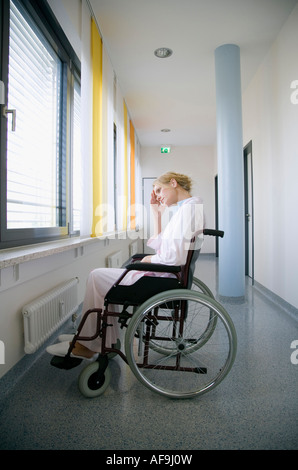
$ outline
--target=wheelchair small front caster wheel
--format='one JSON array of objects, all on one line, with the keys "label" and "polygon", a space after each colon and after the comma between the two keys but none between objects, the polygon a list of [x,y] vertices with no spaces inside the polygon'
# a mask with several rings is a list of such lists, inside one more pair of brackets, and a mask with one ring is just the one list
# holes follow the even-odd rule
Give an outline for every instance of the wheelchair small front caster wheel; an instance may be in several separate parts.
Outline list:
[{"label": "wheelchair small front caster wheel", "polygon": [[78,385],[79,389],[83,396],[89,398],[93,398],[99,396],[105,392],[110,383],[111,377],[111,373],[108,365],[102,374],[99,370],[100,364],[96,361],[86,367],[81,373],[78,380]]}]

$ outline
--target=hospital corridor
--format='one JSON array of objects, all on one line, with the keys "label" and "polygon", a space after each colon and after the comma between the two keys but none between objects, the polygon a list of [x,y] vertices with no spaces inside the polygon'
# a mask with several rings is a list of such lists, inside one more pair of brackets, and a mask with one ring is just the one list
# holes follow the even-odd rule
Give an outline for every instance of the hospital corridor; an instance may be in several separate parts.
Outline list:
[{"label": "hospital corridor", "polygon": [[[199,451],[295,451],[298,447],[298,317],[297,183],[298,165],[297,137],[298,115],[298,0],[69,0],[0,0],[0,451],[101,451],[106,464],[117,464],[115,457],[134,456],[147,467],[147,455],[189,456],[200,460]],[[159,464],[176,466],[176,460]]]}]

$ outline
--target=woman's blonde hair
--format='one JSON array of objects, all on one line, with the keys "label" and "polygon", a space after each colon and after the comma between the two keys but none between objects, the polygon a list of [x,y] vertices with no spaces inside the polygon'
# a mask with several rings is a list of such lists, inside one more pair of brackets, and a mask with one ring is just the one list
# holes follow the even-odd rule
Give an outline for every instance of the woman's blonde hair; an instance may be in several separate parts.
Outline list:
[{"label": "woman's blonde hair", "polygon": [[170,184],[171,180],[175,179],[180,186],[184,189],[189,192],[191,192],[192,186],[192,182],[191,178],[183,174],[181,174],[174,172],[168,172],[163,175],[160,176],[153,184],[153,186],[158,185],[164,186]]}]

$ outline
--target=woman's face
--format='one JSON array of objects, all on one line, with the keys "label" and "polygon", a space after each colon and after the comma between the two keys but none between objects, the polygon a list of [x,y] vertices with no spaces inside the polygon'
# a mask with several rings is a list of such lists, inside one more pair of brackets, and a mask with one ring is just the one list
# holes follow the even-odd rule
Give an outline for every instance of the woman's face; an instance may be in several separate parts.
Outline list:
[{"label": "woman's face", "polygon": [[156,196],[157,201],[162,205],[170,206],[177,203],[177,191],[176,191],[174,186],[170,183],[170,184],[162,186],[156,185],[154,187],[154,192]]}]

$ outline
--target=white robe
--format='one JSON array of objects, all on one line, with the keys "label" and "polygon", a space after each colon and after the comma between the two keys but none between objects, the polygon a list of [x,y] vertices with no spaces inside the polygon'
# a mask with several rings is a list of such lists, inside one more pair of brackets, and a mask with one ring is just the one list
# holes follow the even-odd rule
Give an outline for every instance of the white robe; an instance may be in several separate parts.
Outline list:
[{"label": "white robe", "polygon": [[[170,265],[184,265],[186,261],[188,251],[191,239],[196,236],[201,247],[203,239],[203,230],[204,224],[202,200],[196,197],[192,197],[178,203],[178,209],[174,214],[163,231],[156,237],[152,238],[148,241],[147,245],[155,250],[155,254],[152,257],[151,262],[154,263]],[[83,313],[92,308],[99,308],[104,309],[104,300],[107,292],[123,273],[125,269],[111,268],[99,268],[92,271],[88,278],[85,296],[83,306]],[[131,285],[138,279],[143,276],[151,276],[168,277],[172,274],[137,271],[130,271],[121,282],[122,285]],[[109,317],[108,323],[113,325],[113,327],[107,327],[106,345],[115,344],[119,334],[119,325],[117,317]],[[96,313],[89,314],[89,316],[80,334],[82,336],[92,337],[96,330]],[[101,338],[90,341],[78,341],[93,351],[100,352],[101,348]]]}]

